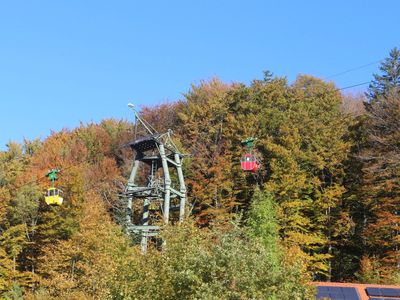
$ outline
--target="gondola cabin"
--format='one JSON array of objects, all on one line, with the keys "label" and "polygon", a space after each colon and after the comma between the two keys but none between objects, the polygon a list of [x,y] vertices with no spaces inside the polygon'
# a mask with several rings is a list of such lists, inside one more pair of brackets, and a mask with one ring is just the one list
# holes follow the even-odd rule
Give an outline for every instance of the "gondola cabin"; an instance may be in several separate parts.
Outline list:
[{"label": "gondola cabin", "polygon": [[45,200],[46,204],[51,205],[55,205],[59,206],[62,205],[63,201],[62,195],[62,191],[56,188],[52,187],[47,190],[45,194]]},{"label": "gondola cabin", "polygon": [[254,155],[250,153],[247,153],[243,155],[241,159],[241,166],[242,170],[249,172],[255,173],[259,170],[260,166],[260,164],[255,156],[256,155]]}]

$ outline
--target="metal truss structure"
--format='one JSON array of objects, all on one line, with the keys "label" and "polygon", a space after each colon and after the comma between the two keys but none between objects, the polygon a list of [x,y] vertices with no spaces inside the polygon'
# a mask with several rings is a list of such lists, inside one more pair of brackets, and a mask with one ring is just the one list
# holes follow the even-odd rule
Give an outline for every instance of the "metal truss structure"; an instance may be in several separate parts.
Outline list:
[{"label": "metal truss structure", "polygon": [[[181,153],[172,140],[172,131],[169,130],[163,133],[159,133],[146,121],[141,117],[132,104],[129,104],[133,111],[135,116],[135,136],[133,141],[127,144],[134,152],[134,161],[130,176],[123,195],[126,202],[127,211],[126,218],[126,227],[129,232],[141,236],[142,253],[146,251],[149,238],[157,235],[161,224],[183,220],[185,214],[186,202],[186,189],[182,167],[182,160],[185,155]],[[139,129],[142,129],[142,136],[139,137]]]}]

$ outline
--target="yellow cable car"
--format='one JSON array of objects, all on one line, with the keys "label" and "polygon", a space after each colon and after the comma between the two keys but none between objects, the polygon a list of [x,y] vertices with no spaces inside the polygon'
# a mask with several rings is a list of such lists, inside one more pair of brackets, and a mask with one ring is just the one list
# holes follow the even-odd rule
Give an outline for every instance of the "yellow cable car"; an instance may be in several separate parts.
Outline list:
[{"label": "yellow cable car", "polygon": [[45,200],[46,204],[51,205],[58,205],[58,206],[62,205],[63,201],[62,195],[62,191],[56,188],[52,187],[53,188],[49,188],[45,194]]}]

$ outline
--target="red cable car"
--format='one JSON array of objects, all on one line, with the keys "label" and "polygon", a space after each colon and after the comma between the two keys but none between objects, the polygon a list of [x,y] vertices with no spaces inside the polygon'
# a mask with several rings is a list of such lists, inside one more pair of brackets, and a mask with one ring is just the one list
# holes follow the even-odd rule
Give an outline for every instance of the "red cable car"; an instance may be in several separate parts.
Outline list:
[{"label": "red cable car", "polygon": [[259,170],[261,165],[260,164],[255,156],[256,155],[254,155],[250,153],[247,153],[243,155],[240,161],[241,161],[241,168],[245,171],[255,173]]}]

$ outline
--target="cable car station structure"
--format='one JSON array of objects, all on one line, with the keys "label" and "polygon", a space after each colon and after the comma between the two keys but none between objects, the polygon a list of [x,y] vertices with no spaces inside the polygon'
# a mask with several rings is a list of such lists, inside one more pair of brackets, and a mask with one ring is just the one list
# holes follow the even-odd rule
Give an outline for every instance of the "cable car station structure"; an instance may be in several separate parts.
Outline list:
[{"label": "cable car station structure", "polygon": [[[132,104],[127,104],[133,110],[135,117],[135,137],[133,141],[127,144],[134,152],[134,163],[123,195],[126,201],[127,214],[126,215],[126,227],[128,232],[140,235],[141,239],[142,252],[146,251],[149,237],[157,235],[161,224],[167,224],[170,222],[183,220],[185,214],[186,200],[186,189],[182,167],[182,160],[184,156],[175,145],[171,137],[172,130],[162,133],[158,133],[148,122],[141,118]],[[139,127],[145,132],[139,137]],[[173,184],[172,178],[175,178],[176,188]],[[139,208],[139,212],[134,210]]]}]

